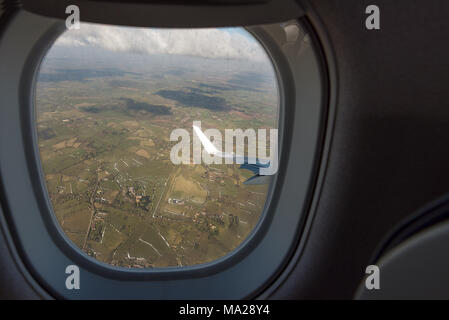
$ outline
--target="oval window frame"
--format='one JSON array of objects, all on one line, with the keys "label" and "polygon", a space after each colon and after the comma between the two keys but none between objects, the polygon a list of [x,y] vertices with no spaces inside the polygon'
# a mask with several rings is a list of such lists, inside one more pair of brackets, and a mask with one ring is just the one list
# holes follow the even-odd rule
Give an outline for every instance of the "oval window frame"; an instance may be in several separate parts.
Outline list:
[{"label": "oval window frame", "polygon": [[[25,11],[19,11],[11,19],[0,43],[0,70],[11,76],[11,82],[0,84],[0,94],[4,95],[5,107],[0,112],[0,151],[2,155],[0,163],[2,198],[6,200],[5,216],[11,233],[15,239],[19,254],[32,275],[52,295],[59,298],[108,299],[130,298],[139,299],[237,299],[253,297],[278,274],[292,254],[305,220],[308,205],[316,176],[326,113],[327,79],[318,43],[311,29],[304,22],[300,24],[309,36],[310,46],[302,54],[300,62],[295,57],[296,52],[283,52],[281,40],[270,36],[279,24],[248,28],[265,48],[272,60],[277,73],[280,92],[280,160],[278,172],[267,200],[268,207],[258,229],[235,250],[226,256],[210,263],[191,267],[154,270],[112,267],[84,254],[62,234],[48,198],[39,155],[34,117],[34,85],[40,63],[53,42],[62,32],[65,26],[61,21],[32,14]],[[66,290],[65,285],[65,267],[72,264],[80,266],[82,290]],[[290,69],[304,66],[312,77],[307,77],[303,74],[292,74]],[[25,35],[22,31],[23,27],[30,31]],[[301,147],[290,148],[293,142]],[[4,151],[8,151],[8,155],[3,157]],[[303,161],[299,164],[295,163],[299,159]],[[24,196],[29,201],[21,201]],[[13,189],[4,186],[14,185]]]}]

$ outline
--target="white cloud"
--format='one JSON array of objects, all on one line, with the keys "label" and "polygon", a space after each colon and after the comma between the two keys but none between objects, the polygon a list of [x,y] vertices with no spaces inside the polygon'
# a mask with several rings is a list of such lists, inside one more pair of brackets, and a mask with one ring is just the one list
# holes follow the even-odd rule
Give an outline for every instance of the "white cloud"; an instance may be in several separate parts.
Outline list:
[{"label": "white cloud", "polygon": [[245,59],[256,61],[263,61],[267,59],[264,49],[255,40],[241,32],[232,32],[227,29],[164,29],[124,27],[94,24],[82,23],[80,30],[68,30],[56,41],[55,45],[68,47],[91,46],[113,51],[146,54],[160,54],[189,55],[210,58]]}]

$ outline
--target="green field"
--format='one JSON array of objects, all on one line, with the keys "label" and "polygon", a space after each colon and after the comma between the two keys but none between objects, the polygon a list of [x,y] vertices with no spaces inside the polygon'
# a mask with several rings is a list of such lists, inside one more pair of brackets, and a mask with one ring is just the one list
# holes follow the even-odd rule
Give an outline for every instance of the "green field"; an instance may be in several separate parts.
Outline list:
[{"label": "green field", "polygon": [[194,265],[211,261],[225,255],[238,246],[256,226],[264,206],[268,185],[247,186],[242,183],[251,176],[251,172],[239,169],[239,165],[173,165],[170,161],[170,149],[176,143],[169,140],[171,131],[176,128],[184,128],[192,133],[192,121],[201,120],[203,128],[216,128],[224,132],[224,128],[277,128],[277,111],[278,101],[274,79],[252,68],[210,67],[211,61],[199,62],[177,75],[175,65],[115,65],[111,70],[96,66],[94,62],[85,63],[85,69],[75,68],[80,61],[67,62],[69,67],[60,67],[61,61],[49,59],[44,62],[37,87],[37,122],[40,152],[48,190],[58,220],[69,238],[86,253],[104,262],[119,266],[141,268]]}]

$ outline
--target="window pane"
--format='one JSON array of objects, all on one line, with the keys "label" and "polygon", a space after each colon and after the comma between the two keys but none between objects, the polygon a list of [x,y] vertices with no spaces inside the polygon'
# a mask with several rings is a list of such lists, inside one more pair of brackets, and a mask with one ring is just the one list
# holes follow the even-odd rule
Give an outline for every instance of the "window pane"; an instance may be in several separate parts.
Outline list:
[{"label": "window pane", "polygon": [[36,108],[40,155],[48,191],[57,218],[66,235],[83,251],[101,261],[117,266],[141,268],[194,265],[212,261],[232,251],[248,236],[258,223],[265,204],[270,176],[277,170],[277,134],[279,99],[276,79],[272,64],[261,45],[243,28],[205,29],[151,29],[82,24],[80,30],[68,30],[55,42],[42,63],[36,86]]}]

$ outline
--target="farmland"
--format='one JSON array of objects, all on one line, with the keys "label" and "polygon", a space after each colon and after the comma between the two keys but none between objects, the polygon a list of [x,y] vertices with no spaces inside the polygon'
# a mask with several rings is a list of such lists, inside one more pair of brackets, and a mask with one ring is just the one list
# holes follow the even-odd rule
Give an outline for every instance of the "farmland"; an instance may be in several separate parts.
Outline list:
[{"label": "farmland", "polygon": [[171,58],[122,55],[93,55],[88,59],[64,58],[56,52],[49,55],[42,65],[36,88],[36,108],[40,155],[46,182],[53,209],[63,231],[83,252],[103,262],[117,266],[139,268],[154,268],[195,265],[212,261],[225,255],[237,247],[251,232],[258,223],[265,204],[269,185],[244,185],[244,181],[251,176],[251,172],[240,169],[238,165],[173,165],[170,160],[170,151],[175,142],[170,141],[170,132],[178,127],[192,132],[192,121],[201,120],[204,128],[277,128],[277,90],[271,70],[246,63],[187,57]]}]

